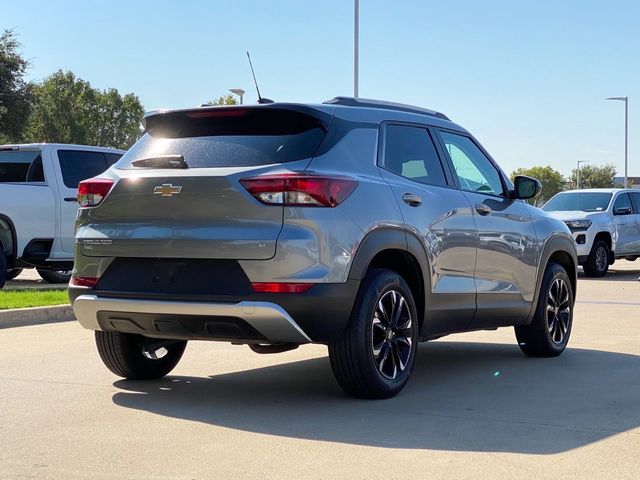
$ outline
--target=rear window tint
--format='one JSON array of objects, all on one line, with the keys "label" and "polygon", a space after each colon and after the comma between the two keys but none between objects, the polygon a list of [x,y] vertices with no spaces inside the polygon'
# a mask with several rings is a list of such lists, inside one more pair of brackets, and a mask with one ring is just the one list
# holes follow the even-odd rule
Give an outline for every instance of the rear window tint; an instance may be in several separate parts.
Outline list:
[{"label": "rear window tint", "polygon": [[0,183],[44,182],[44,176],[40,151],[0,151]]},{"label": "rear window tint", "polygon": [[640,193],[633,192],[632,194],[631,192],[631,196],[634,202],[634,213],[638,214],[639,212],[640,214]]},{"label": "rear window tint", "polygon": [[182,155],[189,168],[256,166],[289,162],[312,157],[325,137],[325,127],[319,119],[301,112],[287,110],[250,108],[246,109],[227,109],[195,111],[161,115],[149,119],[146,132],[130,150],[116,163],[116,168],[126,169],[133,168],[132,161],[144,158],[152,158],[165,155]]},{"label": "rear window tint", "polygon": [[86,179],[94,177],[104,172],[108,167],[107,161],[104,153],[100,152],[68,150],[58,150],[58,156],[62,173],[63,181],[66,187],[71,188],[77,188],[79,182]]},{"label": "rear window tint", "polygon": [[417,127],[391,124],[386,126],[385,136],[384,168],[396,174],[420,183],[446,187],[446,181],[443,169],[434,145],[429,133],[426,129]]}]

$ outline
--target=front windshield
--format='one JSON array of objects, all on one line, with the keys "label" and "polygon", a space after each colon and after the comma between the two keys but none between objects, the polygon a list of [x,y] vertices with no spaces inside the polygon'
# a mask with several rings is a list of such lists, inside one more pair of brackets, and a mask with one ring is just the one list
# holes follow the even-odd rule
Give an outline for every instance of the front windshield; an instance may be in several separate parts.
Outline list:
[{"label": "front windshield", "polygon": [[612,193],[592,193],[577,192],[573,193],[565,193],[557,195],[544,205],[543,210],[548,211],[574,211],[597,212],[606,210],[612,197]]}]

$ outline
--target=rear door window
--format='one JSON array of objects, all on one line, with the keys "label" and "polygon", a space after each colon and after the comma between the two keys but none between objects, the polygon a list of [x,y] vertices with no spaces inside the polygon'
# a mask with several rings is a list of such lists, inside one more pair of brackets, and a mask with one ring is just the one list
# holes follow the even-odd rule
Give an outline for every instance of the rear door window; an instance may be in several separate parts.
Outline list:
[{"label": "rear door window", "polygon": [[0,151],[0,183],[31,183],[44,182],[44,175],[41,155],[40,151]]},{"label": "rear door window", "polygon": [[325,126],[318,118],[298,111],[263,107],[245,108],[208,109],[162,114],[147,119],[146,132],[126,154],[116,164],[117,169],[141,168],[131,165],[136,160],[171,155],[181,155],[189,168],[258,166],[291,162],[313,157],[325,135]]},{"label": "rear door window", "polygon": [[382,167],[391,172],[420,183],[446,187],[446,181],[442,165],[428,130],[418,127],[390,124],[385,127],[385,135],[384,154]]},{"label": "rear door window", "polygon": [[633,200],[634,206],[634,213],[636,214],[640,214],[640,192],[638,193],[634,192],[630,194]]},{"label": "rear door window", "polygon": [[58,154],[64,185],[69,188],[77,188],[79,182],[86,179],[94,177],[102,173],[109,167],[104,153],[100,152],[75,150],[58,150]]}]

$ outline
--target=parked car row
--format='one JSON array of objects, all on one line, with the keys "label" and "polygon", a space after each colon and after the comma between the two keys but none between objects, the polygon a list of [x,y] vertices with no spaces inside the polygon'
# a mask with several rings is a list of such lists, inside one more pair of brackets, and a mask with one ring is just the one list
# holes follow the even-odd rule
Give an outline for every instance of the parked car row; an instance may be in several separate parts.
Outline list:
[{"label": "parked car row", "polygon": [[586,189],[558,193],[542,207],[552,216],[565,222],[570,229],[577,246],[578,260],[583,267],[585,275],[593,277],[602,277],[606,274],[610,265],[622,258],[633,261],[640,257],[640,191],[629,189]]},{"label": "parked car row", "polygon": [[52,283],[68,283],[73,265],[74,238],[74,226],[78,208],[77,199],[77,186],[80,181],[100,174],[116,162],[125,152],[106,148],[59,144],[0,145],[0,289],[4,286],[6,280],[14,278],[25,268],[36,268],[42,279]]}]

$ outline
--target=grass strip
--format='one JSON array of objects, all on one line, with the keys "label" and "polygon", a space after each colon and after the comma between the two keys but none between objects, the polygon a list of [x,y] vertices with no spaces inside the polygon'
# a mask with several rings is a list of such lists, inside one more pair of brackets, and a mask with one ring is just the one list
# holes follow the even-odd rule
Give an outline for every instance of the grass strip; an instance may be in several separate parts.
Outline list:
[{"label": "grass strip", "polygon": [[23,289],[17,290],[5,289],[7,290],[0,290],[0,310],[7,309],[57,305],[68,304],[69,300],[67,291],[58,289],[56,290]]}]

